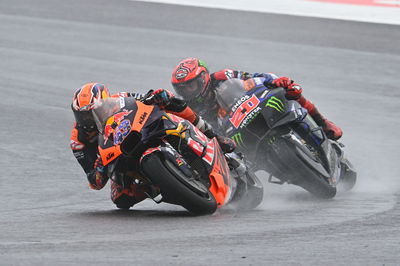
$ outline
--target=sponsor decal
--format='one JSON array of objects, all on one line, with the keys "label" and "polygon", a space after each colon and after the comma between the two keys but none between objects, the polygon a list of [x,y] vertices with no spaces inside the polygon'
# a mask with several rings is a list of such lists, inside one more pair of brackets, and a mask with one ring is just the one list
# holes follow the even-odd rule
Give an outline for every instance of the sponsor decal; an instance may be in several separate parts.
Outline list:
[{"label": "sponsor decal", "polygon": [[273,96],[269,98],[266,105],[265,106],[272,108],[279,112],[283,113],[285,111],[283,102],[278,98],[274,96]]},{"label": "sponsor decal", "polygon": [[244,95],[242,98],[237,101],[231,109],[232,112],[235,112],[238,107],[244,102],[250,98],[250,96],[248,95]]},{"label": "sponsor decal", "polygon": [[262,109],[261,107],[257,107],[256,109],[249,113],[243,121],[240,126],[240,128],[246,127],[258,114]]},{"label": "sponsor decal", "polygon": [[[109,118],[106,123],[104,130],[104,144],[106,143],[108,139],[114,131],[115,129],[122,120],[133,111],[131,109],[129,112],[123,111],[116,114],[112,117]],[[119,98],[122,99],[124,98]]]},{"label": "sponsor decal", "polygon": [[140,116],[139,122],[137,123],[142,124],[143,124],[144,121],[148,114],[149,113],[145,112]]},{"label": "sponsor decal", "polygon": [[125,107],[125,99],[123,97],[119,97],[120,105],[120,107],[121,109]]},{"label": "sponsor decal", "polygon": [[243,140],[242,135],[239,131],[239,133],[237,133],[231,137],[234,142],[240,147],[241,147],[245,146]]},{"label": "sponsor decal", "polygon": [[122,143],[122,142],[129,133],[130,133],[131,129],[131,124],[129,120],[127,119],[126,119],[122,121],[115,130],[114,133],[114,145],[118,145]]},{"label": "sponsor decal", "polygon": [[[235,111],[234,112],[233,110],[233,114],[229,120],[235,128],[242,128],[248,124],[261,110],[261,108],[257,106],[260,102],[260,100],[255,96],[257,95],[253,95],[252,97],[246,100],[237,107]],[[240,99],[237,103],[241,101],[244,98]],[[235,106],[231,109],[234,110],[236,103]],[[248,97],[250,96],[245,95]]]},{"label": "sponsor decal", "polygon": [[276,137],[274,136],[270,137],[272,138],[267,139],[267,143],[269,144],[273,144],[276,140]]},{"label": "sponsor decal", "polygon": [[107,161],[114,157],[116,155],[112,152],[110,153],[106,156],[106,159]]}]

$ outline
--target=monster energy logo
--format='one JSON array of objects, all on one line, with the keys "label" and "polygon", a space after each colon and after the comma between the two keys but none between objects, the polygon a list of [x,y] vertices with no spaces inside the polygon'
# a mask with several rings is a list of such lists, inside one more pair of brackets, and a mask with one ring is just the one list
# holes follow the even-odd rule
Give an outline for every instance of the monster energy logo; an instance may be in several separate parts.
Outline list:
[{"label": "monster energy logo", "polygon": [[273,96],[269,98],[266,105],[264,105],[270,107],[280,112],[284,112],[284,105],[282,101],[276,97],[274,96]]},{"label": "monster energy logo", "polygon": [[276,137],[274,136],[270,137],[272,138],[267,139],[267,143],[269,144],[273,144],[276,140]]},{"label": "monster energy logo", "polygon": [[243,140],[241,134],[242,133],[238,133],[236,134],[231,137],[234,142],[239,146],[244,146]]}]

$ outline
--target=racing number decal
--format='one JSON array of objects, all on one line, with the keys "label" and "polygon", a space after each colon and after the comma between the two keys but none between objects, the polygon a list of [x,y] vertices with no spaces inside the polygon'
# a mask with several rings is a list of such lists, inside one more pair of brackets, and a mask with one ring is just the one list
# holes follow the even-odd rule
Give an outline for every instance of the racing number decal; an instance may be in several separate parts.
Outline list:
[{"label": "racing number decal", "polygon": [[127,119],[125,119],[119,124],[117,128],[114,132],[114,145],[119,145],[123,140],[130,132],[131,126],[130,121]]},{"label": "racing number decal", "polygon": [[260,101],[254,94],[252,97],[241,104],[235,111],[231,118],[229,119],[232,124],[238,129],[240,125],[246,117],[248,115],[257,107],[260,102]]}]

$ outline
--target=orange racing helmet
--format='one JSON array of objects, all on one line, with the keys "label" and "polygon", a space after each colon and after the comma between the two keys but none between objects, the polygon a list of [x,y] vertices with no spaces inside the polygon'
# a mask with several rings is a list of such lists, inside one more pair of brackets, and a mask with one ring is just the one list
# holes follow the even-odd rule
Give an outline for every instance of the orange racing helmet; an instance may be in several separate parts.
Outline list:
[{"label": "orange racing helmet", "polygon": [[92,113],[92,109],[103,99],[110,97],[109,91],[105,85],[97,83],[87,83],[75,91],[71,107],[73,111],[78,128],[81,128],[86,131],[93,131],[97,130],[96,124]]}]

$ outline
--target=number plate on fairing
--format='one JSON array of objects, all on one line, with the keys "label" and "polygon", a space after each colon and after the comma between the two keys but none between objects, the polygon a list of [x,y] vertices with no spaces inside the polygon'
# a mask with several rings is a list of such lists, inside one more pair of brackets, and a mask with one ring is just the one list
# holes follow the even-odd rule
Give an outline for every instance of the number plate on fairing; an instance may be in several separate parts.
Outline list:
[{"label": "number plate on fairing", "polygon": [[260,101],[254,93],[251,97],[248,95],[243,96],[240,100],[238,100],[234,106],[232,108],[232,113],[229,120],[236,129],[245,127],[262,109],[262,108],[258,106],[260,102]]}]

